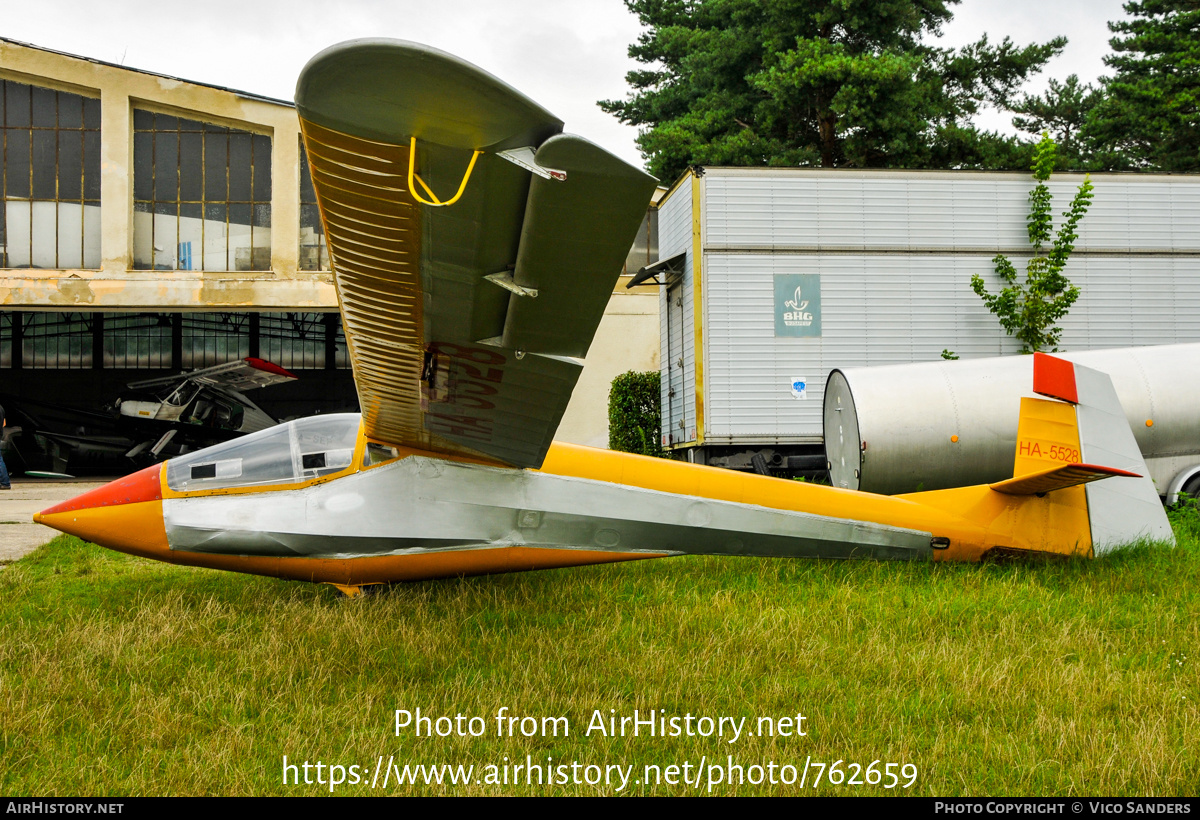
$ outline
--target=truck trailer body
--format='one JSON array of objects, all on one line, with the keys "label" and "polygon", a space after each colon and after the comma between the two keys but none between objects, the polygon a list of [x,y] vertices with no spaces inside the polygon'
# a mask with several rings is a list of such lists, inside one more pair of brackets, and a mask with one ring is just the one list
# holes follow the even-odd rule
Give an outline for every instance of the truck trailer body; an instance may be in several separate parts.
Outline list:
[{"label": "truck trailer body", "polygon": [[[825,469],[822,405],[829,374],[836,369],[940,361],[943,349],[966,359],[1015,355],[1021,350],[969,286],[972,274],[980,274],[994,293],[1001,287],[991,259],[1005,253],[1022,274],[1031,255],[1026,224],[1032,176],[1017,173],[765,168],[695,168],[675,183],[658,205],[663,446],[694,462],[791,474]],[[1082,294],[1061,324],[1063,351],[1200,343],[1200,176],[1100,174],[1091,176],[1096,191],[1065,272]],[[1063,173],[1050,180],[1056,228],[1084,176]],[[895,401],[920,404],[921,395],[902,393]]]}]

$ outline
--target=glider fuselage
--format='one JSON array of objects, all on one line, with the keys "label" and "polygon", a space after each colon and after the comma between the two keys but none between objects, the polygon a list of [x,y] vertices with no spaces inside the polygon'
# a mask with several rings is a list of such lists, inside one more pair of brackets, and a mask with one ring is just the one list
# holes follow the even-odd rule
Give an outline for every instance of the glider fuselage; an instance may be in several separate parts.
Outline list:
[{"label": "glider fuselage", "polygon": [[1086,508],[1072,497],[1083,488],[1070,488],[1039,498],[1008,496],[984,486],[901,497],[888,497],[556,442],[540,470],[504,468],[418,451],[405,451],[367,441],[355,415],[303,419],[155,466],[38,514],[41,522],[112,549],[175,563],[353,586],[372,583],[569,566],[685,554],[975,560],[992,548],[1088,554]]}]

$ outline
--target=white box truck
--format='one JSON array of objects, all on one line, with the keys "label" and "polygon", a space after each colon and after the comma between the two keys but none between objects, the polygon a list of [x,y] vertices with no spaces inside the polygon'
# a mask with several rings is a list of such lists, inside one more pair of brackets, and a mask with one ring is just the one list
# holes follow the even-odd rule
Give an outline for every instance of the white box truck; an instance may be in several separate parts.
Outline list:
[{"label": "white box truck", "polygon": [[[1031,251],[1027,234],[1028,196],[1036,181],[1019,173],[711,167],[694,169],[677,181],[659,203],[657,212],[660,304],[663,445],[691,461],[793,475],[825,469],[822,406],[827,377],[836,368],[938,361],[945,348],[966,359],[1017,354],[1020,349],[969,286],[972,274],[981,274],[993,293],[1001,287],[991,259],[1007,254],[1022,275]],[[1093,174],[1095,194],[1064,273],[1082,292],[1063,322],[1063,351],[1200,342],[1200,176]],[[1050,180],[1056,227],[1084,176],[1061,173]],[[919,404],[921,396],[901,392],[895,401]]]}]

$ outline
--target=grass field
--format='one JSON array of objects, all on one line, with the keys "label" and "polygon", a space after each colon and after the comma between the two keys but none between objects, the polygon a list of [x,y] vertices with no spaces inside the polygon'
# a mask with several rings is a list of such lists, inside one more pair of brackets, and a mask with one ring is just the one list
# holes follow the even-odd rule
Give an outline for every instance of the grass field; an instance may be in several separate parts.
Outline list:
[{"label": "grass field", "polygon": [[[330,786],[304,783],[303,763],[344,766],[336,794],[704,794],[722,766],[713,794],[1195,795],[1200,787],[1200,682],[1196,669],[1200,614],[1200,514],[1174,514],[1179,547],[1140,546],[1094,561],[945,565],[767,559],[693,558],[403,585],[358,600],[341,599],[327,587],[170,566],[121,556],[64,536],[0,571],[0,795],[321,794]],[[680,737],[584,734],[594,715],[633,715],[679,718]],[[411,725],[396,732],[396,709],[482,720],[446,737],[416,737]],[[396,773],[416,763],[474,766],[467,784],[396,785]],[[540,723],[534,736],[497,737],[496,714],[566,718],[569,736]],[[740,738],[699,736],[704,717],[746,718]],[[865,783],[871,762],[909,764],[892,790]],[[769,735],[757,719],[800,715],[806,735]],[[589,780],[608,766],[632,767],[592,785],[557,780]],[[301,783],[283,785],[285,754]],[[512,771],[529,757],[550,772]]]}]

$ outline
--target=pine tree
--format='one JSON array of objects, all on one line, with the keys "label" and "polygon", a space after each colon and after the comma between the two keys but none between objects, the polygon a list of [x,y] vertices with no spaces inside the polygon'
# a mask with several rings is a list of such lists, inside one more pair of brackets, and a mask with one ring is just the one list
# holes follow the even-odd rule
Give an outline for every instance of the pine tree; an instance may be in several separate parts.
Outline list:
[{"label": "pine tree", "polygon": [[1073,74],[1061,83],[1054,79],[1049,79],[1049,88],[1044,95],[1025,95],[1021,101],[1012,107],[1013,112],[1022,116],[1013,117],[1013,126],[1034,136],[1047,132],[1057,145],[1057,170],[1091,170],[1095,163],[1089,142],[1081,136],[1091,111],[1103,100],[1103,93],[1089,84],[1080,84],[1078,76]]},{"label": "pine tree", "polygon": [[1200,2],[1193,0],[1137,0],[1123,4],[1132,19],[1108,23],[1111,31],[1119,35],[1109,41],[1116,53],[1105,58],[1106,65],[1116,70],[1114,77],[1102,79],[1106,98],[1091,114],[1085,135],[1099,147],[1104,168],[1139,168],[1173,173],[1200,172]]},{"label": "pine tree", "polygon": [[633,92],[625,101],[601,101],[601,108],[642,129],[638,141],[652,173],[670,181],[691,164],[734,165],[806,165],[870,167],[991,168],[1028,167],[1028,150],[1015,139],[977,131],[969,121],[984,103],[1007,109],[1020,86],[1065,46],[1065,38],[1021,48],[1007,39],[995,46],[985,38],[962,49],[937,48],[926,43],[953,16],[948,8],[959,0],[624,0],[647,28],[628,53],[649,67],[626,75]]}]

